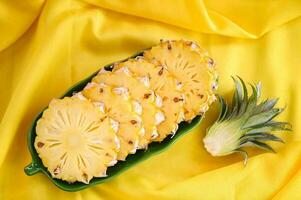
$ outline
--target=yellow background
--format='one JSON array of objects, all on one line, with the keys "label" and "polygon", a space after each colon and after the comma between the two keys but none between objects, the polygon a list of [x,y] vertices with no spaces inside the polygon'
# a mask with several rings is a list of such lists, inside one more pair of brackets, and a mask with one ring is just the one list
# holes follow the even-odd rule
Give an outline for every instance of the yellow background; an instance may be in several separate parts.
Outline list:
[{"label": "yellow background", "polygon": [[[84,199],[161,199],[165,200],[226,199],[283,199],[287,200],[301,199],[301,77],[301,1],[275,0],[217,0],[213,1],[147,0],[120,1],[116,0],[64,0],[0,0],[0,199],[73,199],[77,200]],[[278,133],[285,139],[286,144],[272,144],[278,154],[264,153],[259,150],[251,150],[251,157],[247,166],[243,168],[241,155],[235,155],[219,158],[212,157],[204,150],[202,140],[206,128],[217,116],[216,105],[208,112],[202,124],[187,135],[165,152],[134,167],[108,183],[74,193],[65,192],[57,188],[42,173],[28,178],[22,170],[31,160],[26,144],[27,131],[36,114],[54,97],[58,97],[70,86],[97,70],[100,66],[126,57],[157,43],[160,38],[178,39],[183,38],[195,40],[208,50],[217,63],[220,79],[219,93],[228,97],[234,87],[229,75],[240,75],[246,81],[254,83],[262,80],[264,97],[280,97],[280,106],[287,105],[287,109],[279,119],[290,121],[294,129],[293,133]]]}]

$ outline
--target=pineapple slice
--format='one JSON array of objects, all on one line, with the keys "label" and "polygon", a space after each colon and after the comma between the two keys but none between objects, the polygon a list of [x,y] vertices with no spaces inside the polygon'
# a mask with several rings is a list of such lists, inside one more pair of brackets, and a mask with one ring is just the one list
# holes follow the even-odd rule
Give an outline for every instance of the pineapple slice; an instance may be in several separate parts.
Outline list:
[{"label": "pineapple slice", "polygon": [[136,113],[132,105],[132,101],[127,93],[126,88],[121,87],[117,90],[105,84],[98,84],[91,81],[85,88],[82,92],[83,96],[89,99],[111,118],[116,122],[115,127],[117,130],[117,135],[120,141],[120,149],[117,156],[118,160],[125,160],[128,154],[134,154],[138,148],[139,138],[143,133],[144,129],[142,125],[140,116]]},{"label": "pineapple slice", "polygon": [[[118,129],[118,122],[117,122],[111,118],[107,115],[102,107],[99,107],[99,104],[95,103],[92,102],[95,107],[103,114],[105,114],[106,115],[102,118],[107,118],[106,121],[108,121],[110,124],[110,128],[114,131],[115,135],[115,137],[114,139],[117,146],[117,152],[119,152],[120,147],[120,143],[119,139],[117,135]],[[113,158],[113,161],[110,161],[108,164],[108,166],[112,166],[116,164],[117,162],[117,156],[116,151],[112,152],[108,152],[106,156],[109,158]],[[82,100],[87,101],[88,99],[82,95],[82,92],[78,92],[74,94],[73,94],[72,98],[76,98]]]},{"label": "pineapple slice", "polygon": [[169,73],[166,69],[158,65],[155,65],[147,61],[141,57],[137,57],[137,59],[131,59],[127,61],[114,66],[113,71],[117,71],[123,68],[127,68],[133,76],[149,87],[160,97],[162,97],[161,102],[162,106],[161,108],[165,116],[165,120],[157,126],[159,135],[154,141],[162,141],[167,135],[171,134],[175,134],[178,127],[178,123],[184,120],[183,103],[184,98],[180,88],[177,88],[175,80]]},{"label": "pineapple slice", "polygon": [[121,68],[113,72],[101,70],[99,74],[95,77],[94,77],[93,81],[97,83],[104,83],[112,86],[118,88],[122,86],[128,88],[129,95],[134,99],[135,107],[139,111],[141,112],[142,121],[145,129],[145,134],[140,137],[139,142],[139,148],[142,149],[147,148],[147,146],[154,138],[158,136],[157,128],[156,126],[160,124],[165,118],[162,111],[159,109],[159,105],[156,105],[154,92],[146,86],[130,75],[130,73],[127,68]]},{"label": "pineapple slice", "polygon": [[37,135],[35,141],[35,147],[41,160],[53,177],[64,180],[71,183],[77,181],[88,184],[92,177],[101,177],[106,176],[107,167],[115,163],[117,155],[118,145],[116,142],[116,135],[109,119],[96,108],[91,102],[82,100],[75,98],[66,97],[63,99],[58,99],[52,100],[48,108],[44,112],[42,118],[37,122],[36,131]]},{"label": "pineapple slice", "polygon": [[160,45],[152,47],[152,48],[144,53],[144,57],[151,62],[155,63],[164,67],[177,81],[177,85],[183,89],[185,96],[184,108],[185,120],[190,121],[197,115],[203,115],[208,109],[210,104],[217,99],[216,98],[214,92],[217,87],[217,74],[214,66],[214,62],[208,55],[207,51],[200,48],[197,44],[190,41],[179,40],[165,41],[161,40]]}]

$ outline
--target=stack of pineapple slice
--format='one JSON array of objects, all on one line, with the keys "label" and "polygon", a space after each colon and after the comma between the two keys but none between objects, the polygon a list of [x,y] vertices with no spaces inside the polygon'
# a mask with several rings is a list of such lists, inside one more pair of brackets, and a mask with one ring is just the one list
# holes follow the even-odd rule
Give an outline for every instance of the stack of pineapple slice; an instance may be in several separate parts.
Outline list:
[{"label": "stack of pineapple slice", "polygon": [[209,106],[215,99],[214,91],[217,87],[217,76],[213,60],[208,55],[206,51],[202,49],[194,42],[182,40],[172,41],[165,41],[161,40],[160,44],[144,52],[144,55],[113,65],[111,71],[102,69],[83,90],[78,92],[71,97],[52,100],[49,106],[44,112],[37,124],[36,129],[37,136],[35,140],[35,147],[42,161],[53,177],[64,180],[70,183],[77,181],[88,184],[93,177],[105,177],[107,168],[125,159],[130,154],[134,154],[137,149],[146,149],[151,142],[160,142],[170,135],[175,135],[180,122],[185,121],[189,122],[198,115],[203,115],[207,110]]}]

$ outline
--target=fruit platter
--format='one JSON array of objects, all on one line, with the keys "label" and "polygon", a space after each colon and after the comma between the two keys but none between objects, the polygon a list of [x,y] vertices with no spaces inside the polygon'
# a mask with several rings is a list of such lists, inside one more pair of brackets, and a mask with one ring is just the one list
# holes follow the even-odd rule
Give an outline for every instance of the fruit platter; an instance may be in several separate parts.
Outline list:
[{"label": "fruit platter", "polygon": [[184,40],[161,40],[159,44],[124,60],[101,67],[98,71],[69,89],[62,97],[52,99],[47,107],[37,116],[28,134],[28,145],[33,161],[24,169],[27,176],[42,172],[58,187],[67,191],[77,191],[110,180],[127,169],[157,153],[162,152],[201,121],[209,107],[217,98],[215,93],[218,85],[218,77],[214,60],[209,56],[207,51],[203,49],[195,42]]}]

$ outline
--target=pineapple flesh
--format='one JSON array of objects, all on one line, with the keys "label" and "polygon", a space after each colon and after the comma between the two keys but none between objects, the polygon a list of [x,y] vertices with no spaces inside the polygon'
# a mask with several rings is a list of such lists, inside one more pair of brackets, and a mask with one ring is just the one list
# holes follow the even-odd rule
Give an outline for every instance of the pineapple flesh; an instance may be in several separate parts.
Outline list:
[{"label": "pineapple flesh", "polygon": [[177,85],[182,88],[185,95],[184,108],[185,120],[188,121],[192,120],[197,115],[203,115],[208,109],[211,103],[216,100],[214,92],[217,88],[217,74],[215,69],[214,62],[208,55],[207,51],[203,50],[194,42],[182,40],[167,40],[165,41],[161,40],[160,44],[151,48],[144,53],[144,57],[151,62],[160,65],[168,71],[177,81]]},{"label": "pineapple flesh", "polygon": [[134,106],[137,112],[141,113],[142,122],[144,126],[145,130],[144,134],[140,136],[139,141],[139,149],[145,149],[152,140],[158,136],[157,129],[157,125],[159,125],[165,118],[162,111],[160,110],[159,105],[156,104],[156,98],[154,92],[148,88],[145,84],[143,84],[136,79],[131,75],[129,70],[125,67],[119,68],[118,63],[115,67],[120,69],[113,71],[115,72],[105,71],[101,70],[99,74],[95,78],[94,76],[93,82],[99,83],[103,83],[107,84],[116,88],[124,87],[128,89],[128,93],[134,101]]},{"label": "pineapple flesh", "polygon": [[162,104],[161,108],[165,116],[165,120],[157,126],[159,137],[152,139],[155,141],[162,141],[167,135],[171,134],[175,134],[179,124],[184,118],[184,113],[183,108],[184,98],[180,88],[176,86],[176,80],[171,76],[167,70],[159,65],[155,65],[147,61],[142,57],[138,57],[135,59],[131,59],[127,61],[114,66],[113,71],[117,71],[123,68],[127,68],[134,77],[144,84],[150,87],[150,89],[154,91],[157,96],[157,100],[158,104]]},{"label": "pineapple flesh", "polygon": [[116,125],[115,127],[117,130],[117,135],[120,141],[120,149],[118,153],[118,160],[125,160],[128,154],[132,154],[136,152],[139,144],[139,137],[143,134],[144,130],[143,126],[141,122],[141,118],[135,110],[133,106],[132,101],[129,96],[126,88],[122,87],[118,88],[118,90],[105,84],[99,84],[92,82],[87,85],[82,92],[82,95],[86,98],[92,101],[96,105],[111,118],[113,119]]},{"label": "pineapple flesh", "polygon": [[66,97],[63,99],[56,99],[52,100],[49,106],[44,112],[42,116],[37,123],[36,130],[37,135],[35,139],[35,147],[43,163],[48,169],[52,177],[64,180],[71,183],[77,181],[82,182],[87,184],[94,177],[105,177],[107,168],[116,162],[117,153],[119,144],[116,141],[116,135],[109,118],[99,111],[91,102],[74,98]]},{"label": "pineapple flesh", "polygon": [[[217,75],[213,60],[209,57],[207,52],[199,47],[195,42],[180,40],[176,41],[172,40],[165,41],[161,40],[160,44],[145,51],[143,55],[112,65],[112,71],[103,69],[87,84],[83,90],[75,93],[70,97],[52,100],[37,123],[36,132],[35,147],[44,165],[53,177],[72,183],[77,181],[88,184],[93,177],[105,177],[107,168],[116,164],[118,160],[124,161],[128,155],[136,153],[137,149],[146,149],[151,142],[162,142],[167,136],[176,134],[179,122],[190,121],[197,115],[203,115],[215,98],[214,92],[217,87]],[[205,142],[208,150],[212,149],[211,141],[209,133]]]}]

